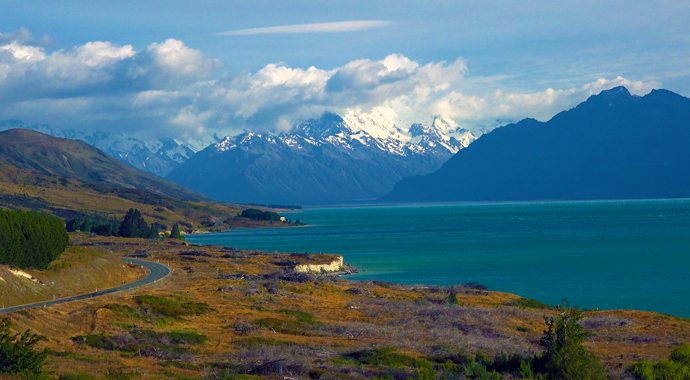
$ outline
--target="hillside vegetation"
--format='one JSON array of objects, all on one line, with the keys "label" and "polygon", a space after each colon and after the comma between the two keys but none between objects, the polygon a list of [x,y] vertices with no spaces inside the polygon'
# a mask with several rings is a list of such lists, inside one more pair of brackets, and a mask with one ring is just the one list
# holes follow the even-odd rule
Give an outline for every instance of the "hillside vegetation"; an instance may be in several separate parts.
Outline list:
[{"label": "hillside vegetation", "polygon": [[149,223],[159,222],[170,229],[174,223],[180,222],[181,229],[188,233],[199,230],[204,231],[211,228],[220,229],[239,227],[259,227],[268,226],[267,221],[257,221],[236,217],[245,206],[237,204],[195,202],[182,200],[138,190],[82,182],[72,178],[41,174],[30,170],[20,169],[11,165],[0,162],[0,208],[5,208],[32,211],[55,216],[67,221],[79,217],[91,217],[104,220],[121,220],[129,209],[138,209]]},{"label": "hillside vegetation", "polygon": [[52,217],[29,212],[0,210],[0,264],[21,268],[33,268],[44,269],[64,251],[69,246],[69,239],[63,223],[59,219]]},{"label": "hillside vegetation", "polygon": [[[325,264],[337,257],[329,255],[280,254],[221,247],[182,245],[178,242],[96,237],[76,235],[75,245],[82,248],[106,247],[117,255],[146,253],[149,259],[169,264],[174,271],[166,280],[129,292],[12,314],[12,323],[19,332],[27,329],[50,338],[42,344],[50,350],[45,368],[64,378],[223,379],[288,378],[313,379],[508,379],[529,378],[540,370],[555,374],[579,370],[558,364],[557,357],[572,355],[599,379],[598,361],[613,379],[624,379],[630,366],[642,360],[657,362],[668,359],[680,343],[690,342],[690,320],[648,312],[628,311],[585,311],[580,314],[572,309],[556,308],[509,294],[487,290],[476,284],[446,288],[371,282],[354,282],[322,274],[293,274],[284,264]],[[552,324],[551,335],[545,333],[544,316]],[[535,359],[552,357],[544,363]]]}]

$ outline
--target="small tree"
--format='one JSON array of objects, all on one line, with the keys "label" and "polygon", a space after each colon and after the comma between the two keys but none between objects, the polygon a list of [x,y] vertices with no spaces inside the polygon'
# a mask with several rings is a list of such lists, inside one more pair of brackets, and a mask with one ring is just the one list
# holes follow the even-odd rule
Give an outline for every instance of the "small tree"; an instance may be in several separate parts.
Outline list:
[{"label": "small tree", "polygon": [[547,327],[539,343],[546,348],[539,361],[550,380],[603,380],[607,379],[606,371],[597,358],[582,346],[586,333],[583,328],[578,322],[582,317],[578,307],[566,308],[564,312],[556,318],[552,317],[544,317]]},{"label": "small tree", "polygon": [[179,225],[180,224],[177,223],[173,224],[171,233],[170,234],[170,238],[182,240],[184,240],[184,237],[182,237],[179,227]]},{"label": "small tree", "polygon": [[455,291],[451,288],[446,300],[448,304],[455,305],[457,305],[458,304],[457,295]]},{"label": "small tree", "polygon": [[33,349],[37,343],[46,339],[45,337],[32,333],[28,330],[21,334],[15,334],[10,331],[11,326],[11,322],[9,318],[4,318],[0,323],[0,373],[4,373],[26,375],[36,375],[42,372],[44,363],[47,355],[46,351],[38,352]]}]

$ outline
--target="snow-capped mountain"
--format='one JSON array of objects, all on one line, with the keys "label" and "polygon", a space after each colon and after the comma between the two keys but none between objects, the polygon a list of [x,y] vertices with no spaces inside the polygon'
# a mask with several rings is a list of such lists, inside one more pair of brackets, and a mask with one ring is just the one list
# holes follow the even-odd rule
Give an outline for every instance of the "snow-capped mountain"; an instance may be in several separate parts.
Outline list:
[{"label": "snow-capped mountain", "polygon": [[236,136],[228,137],[198,153],[170,173],[167,178],[195,190],[217,199],[244,202],[279,203],[291,202],[312,203],[373,199],[390,190],[396,181],[404,177],[429,173],[439,168],[446,160],[476,139],[472,133],[461,128],[453,120],[435,117],[430,125],[414,124],[404,131],[396,125],[396,114],[386,109],[375,109],[369,113],[349,112],[342,116],[327,112],[317,119],[311,119],[280,135],[246,132]]},{"label": "snow-capped mountain", "polygon": [[63,130],[47,125],[28,125],[19,121],[0,122],[0,130],[15,128],[31,129],[54,136],[85,141],[133,167],[170,179],[184,186],[220,200],[267,203],[302,203],[335,202],[376,198],[388,192],[396,182],[405,177],[429,173],[439,168],[446,160],[476,139],[473,134],[448,118],[434,117],[429,124],[416,123],[406,128],[400,128],[401,122],[393,111],[383,108],[375,108],[371,112],[347,111],[343,117],[329,112],[299,124],[282,134],[248,132],[220,139],[216,134],[196,140],[185,140],[166,138],[143,140],[115,132]]},{"label": "snow-capped mountain", "polygon": [[444,155],[455,154],[458,150],[466,147],[477,138],[470,131],[460,128],[454,121],[435,116],[430,126],[415,122],[407,131],[398,128],[394,120],[397,116],[393,111],[376,108],[370,113],[355,113],[351,111],[342,117],[331,113],[325,113],[320,119],[311,119],[294,127],[290,132],[279,135],[269,134],[245,133],[224,139],[215,146],[218,151],[225,151],[241,146],[247,146],[248,141],[262,138],[274,143],[278,139],[294,149],[303,149],[307,146],[332,145],[353,151],[355,141],[365,146],[378,149],[389,154],[404,156],[414,154],[427,154]]},{"label": "snow-capped mountain", "polygon": [[138,169],[163,177],[190,157],[197,152],[212,144],[216,143],[221,140],[215,135],[202,139],[188,141],[166,138],[145,141],[135,138],[126,136],[120,133],[97,131],[87,132],[72,130],[63,130],[46,124],[28,125],[18,120],[0,121],[0,131],[15,128],[20,128],[33,130],[57,137],[81,140],[102,150],[121,161]]}]

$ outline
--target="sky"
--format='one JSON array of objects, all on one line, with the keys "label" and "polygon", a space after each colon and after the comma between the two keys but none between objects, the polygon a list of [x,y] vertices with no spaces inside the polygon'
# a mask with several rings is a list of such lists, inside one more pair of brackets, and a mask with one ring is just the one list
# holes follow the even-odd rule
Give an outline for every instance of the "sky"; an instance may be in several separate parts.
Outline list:
[{"label": "sky", "polygon": [[623,84],[634,94],[643,95],[655,88],[665,88],[688,97],[690,89],[690,1],[606,1],[399,1],[119,1],[115,2],[0,0],[0,120],[17,119],[30,124],[49,124],[60,128],[118,131],[131,135],[188,138],[214,133],[231,135],[245,130],[279,132],[325,112],[368,112],[377,107],[393,109],[403,130],[413,122],[430,123],[434,115],[447,117],[468,128],[531,117],[543,121],[603,90]]}]

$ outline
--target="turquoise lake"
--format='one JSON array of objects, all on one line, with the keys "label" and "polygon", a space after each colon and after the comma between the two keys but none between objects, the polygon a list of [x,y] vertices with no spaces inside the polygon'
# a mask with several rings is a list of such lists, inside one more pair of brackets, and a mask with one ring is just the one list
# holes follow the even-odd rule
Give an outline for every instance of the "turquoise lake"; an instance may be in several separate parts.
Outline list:
[{"label": "turquoise lake", "polygon": [[582,308],[651,310],[690,318],[690,200],[646,200],[629,201],[518,203],[329,208],[311,209],[283,215],[309,223],[308,227],[242,230],[216,234],[187,236],[191,243],[233,246],[239,248],[286,252],[334,253],[344,255],[345,261],[364,271],[347,279],[355,280],[375,280],[409,284],[449,285],[475,281],[488,286],[492,290],[509,292],[551,304],[559,304],[563,298]]}]

